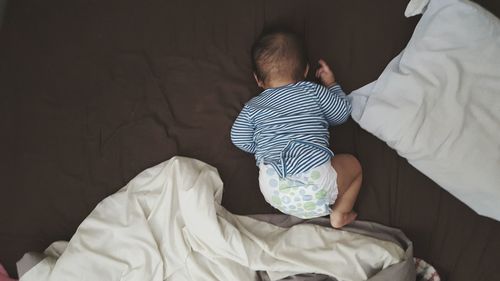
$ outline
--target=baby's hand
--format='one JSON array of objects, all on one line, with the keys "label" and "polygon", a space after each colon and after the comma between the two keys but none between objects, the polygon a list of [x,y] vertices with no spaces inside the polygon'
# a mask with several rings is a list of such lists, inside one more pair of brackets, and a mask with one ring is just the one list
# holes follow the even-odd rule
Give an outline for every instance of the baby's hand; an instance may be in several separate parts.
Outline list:
[{"label": "baby's hand", "polygon": [[320,65],[316,72],[316,77],[320,79],[322,83],[325,87],[329,87],[336,83],[334,74],[333,73],[327,64],[324,60],[321,59],[318,61]]}]

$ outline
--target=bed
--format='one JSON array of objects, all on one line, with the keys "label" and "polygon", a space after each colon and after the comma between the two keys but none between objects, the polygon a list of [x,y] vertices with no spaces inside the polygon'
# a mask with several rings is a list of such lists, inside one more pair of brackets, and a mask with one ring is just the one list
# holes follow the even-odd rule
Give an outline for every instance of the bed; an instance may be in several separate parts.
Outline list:
[{"label": "bed", "polygon": [[[362,1],[249,0],[245,1],[94,1],[84,0],[72,1],[52,0],[48,1],[9,1],[0,37],[0,128],[2,139],[0,147],[2,179],[0,194],[0,261],[13,276],[16,262],[26,251],[41,251],[55,240],[68,240],[82,221],[102,199],[115,192],[141,171],[176,155],[197,158],[217,168],[224,183],[223,206],[235,214],[260,214],[277,212],[266,204],[257,188],[257,168],[251,156],[240,151],[231,144],[229,130],[243,103],[259,92],[250,73],[249,48],[265,24],[286,24],[305,36],[311,63],[323,58],[331,64],[337,78],[348,93],[377,79],[386,66],[406,45],[419,18],[404,18],[406,0]],[[383,142],[351,121],[332,130],[331,142],[334,151],[352,153],[360,159],[364,170],[364,183],[356,208],[361,219],[399,228],[413,241],[415,254],[435,266],[444,280],[500,280],[500,222],[477,214],[413,167]],[[500,15],[500,3],[493,0],[477,1],[494,14]]]}]

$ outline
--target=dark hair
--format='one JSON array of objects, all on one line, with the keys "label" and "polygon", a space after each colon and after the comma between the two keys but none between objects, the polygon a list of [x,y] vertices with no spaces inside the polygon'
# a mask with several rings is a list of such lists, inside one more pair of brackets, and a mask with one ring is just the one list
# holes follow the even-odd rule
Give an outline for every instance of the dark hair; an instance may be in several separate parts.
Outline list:
[{"label": "dark hair", "polygon": [[253,69],[258,79],[264,82],[272,75],[286,76],[297,81],[303,80],[304,76],[304,72],[307,66],[308,62],[304,45],[301,39],[294,33],[288,30],[275,28],[266,30],[262,33],[253,45],[251,51]]}]

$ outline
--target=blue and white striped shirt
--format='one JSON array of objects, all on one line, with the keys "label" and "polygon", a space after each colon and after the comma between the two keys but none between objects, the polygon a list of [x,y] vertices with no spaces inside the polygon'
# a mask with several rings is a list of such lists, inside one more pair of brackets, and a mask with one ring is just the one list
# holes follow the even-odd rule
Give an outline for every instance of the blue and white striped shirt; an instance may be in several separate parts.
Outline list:
[{"label": "blue and white striped shirt", "polygon": [[250,153],[254,153],[258,165],[262,163],[272,165],[281,177],[297,174],[318,166],[330,160],[334,153],[329,148],[329,125],[341,124],[347,120],[351,112],[351,105],[341,87],[336,84],[328,88],[312,82],[302,81],[287,85],[282,87],[266,89],[259,95],[247,102],[235,121],[231,130],[231,140],[239,148]]}]

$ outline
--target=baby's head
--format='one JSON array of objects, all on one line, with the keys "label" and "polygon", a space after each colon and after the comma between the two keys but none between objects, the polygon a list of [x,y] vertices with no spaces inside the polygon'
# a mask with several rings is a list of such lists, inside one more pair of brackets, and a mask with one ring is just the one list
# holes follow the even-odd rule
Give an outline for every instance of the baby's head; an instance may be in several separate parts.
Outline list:
[{"label": "baby's head", "polygon": [[265,89],[282,86],[303,80],[306,76],[309,68],[305,49],[303,43],[297,35],[288,31],[270,31],[262,33],[253,45],[251,51],[254,76],[259,86]]}]

